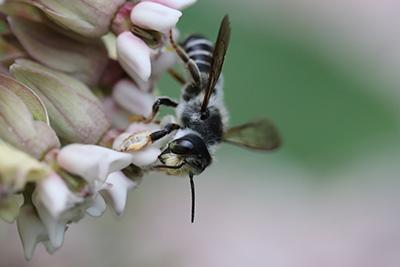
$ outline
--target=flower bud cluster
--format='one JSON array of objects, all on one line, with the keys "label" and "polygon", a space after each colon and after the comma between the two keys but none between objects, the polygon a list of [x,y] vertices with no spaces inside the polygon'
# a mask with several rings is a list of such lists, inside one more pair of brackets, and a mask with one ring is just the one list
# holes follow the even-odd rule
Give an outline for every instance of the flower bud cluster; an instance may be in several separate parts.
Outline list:
[{"label": "flower bud cluster", "polygon": [[169,31],[176,33],[175,26],[182,14],[181,10],[193,4],[196,0],[149,0],[137,1],[115,0],[7,0],[0,1],[1,23],[5,26],[0,28],[0,218],[9,223],[16,222],[26,258],[31,259],[38,243],[42,243],[51,254],[62,246],[68,225],[79,221],[87,214],[91,216],[102,216],[108,205],[118,217],[125,209],[128,192],[139,184],[143,174],[156,164],[162,148],[171,136],[167,136],[137,151],[121,152],[121,146],[126,138],[137,133],[157,131],[175,119],[167,116],[158,123],[133,122],[132,118],[150,117],[155,97],[152,93],[155,85],[162,74],[176,63],[176,55],[167,43]]}]

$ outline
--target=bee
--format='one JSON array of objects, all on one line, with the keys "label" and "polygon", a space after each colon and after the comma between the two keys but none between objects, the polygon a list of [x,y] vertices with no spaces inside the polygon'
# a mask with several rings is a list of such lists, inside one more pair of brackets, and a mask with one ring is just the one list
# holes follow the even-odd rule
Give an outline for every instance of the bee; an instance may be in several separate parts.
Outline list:
[{"label": "bee", "polygon": [[[154,167],[172,175],[189,175],[192,197],[192,208],[191,221],[194,222],[195,191],[193,177],[202,173],[213,162],[213,155],[221,141],[252,149],[266,151],[272,150],[280,146],[281,140],[277,131],[273,124],[267,119],[256,120],[245,124],[230,128],[227,127],[228,119],[228,114],[223,101],[223,77],[221,73],[230,40],[231,32],[229,18],[227,14],[222,20],[215,45],[207,39],[200,35],[191,35],[180,45],[176,44],[170,31],[169,38],[172,46],[188,71],[190,81],[184,83],[179,104],[168,97],[158,98],[154,104],[151,117],[147,119],[148,122],[153,121],[159,111],[160,106],[168,106],[176,109],[176,116],[178,123],[167,124],[163,129],[150,133],[145,143],[149,144],[175,132],[172,140],[168,142],[159,157],[160,164]],[[180,81],[184,80],[174,72],[174,76]],[[135,148],[131,138],[127,142]]]}]

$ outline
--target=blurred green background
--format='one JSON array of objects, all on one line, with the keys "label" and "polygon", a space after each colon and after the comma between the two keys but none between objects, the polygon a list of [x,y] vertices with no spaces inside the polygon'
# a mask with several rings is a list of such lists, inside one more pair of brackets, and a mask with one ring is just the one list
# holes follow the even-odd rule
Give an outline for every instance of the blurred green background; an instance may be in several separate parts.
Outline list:
[{"label": "blurred green background", "polygon": [[[400,150],[399,141],[400,98],[396,66],[400,47],[396,33],[400,27],[388,31],[388,25],[399,25],[395,15],[390,16],[395,9],[389,2],[333,1],[324,5],[316,0],[286,1],[214,1],[204,0],[185,11],[179,26],[182,38],[193,32],[200,32],[214,39],[221,19],[227,12],[231,17],[233,33],[224,71],[226,83],[225,98],[231,117],[231,126],[254,118],[267,117],[274,121],[283,137],[283,147],[278,151],[265,154],[256,153],[225,145],[217,152],[215,164],[197,179],[197,223],[189,224],[190,198],[188,180],[151,174],[145,177],[142,186],[130,194],[126,215],[117,219],[109,212],[100,219],[88,218],[68,230],[63,248],[51,257],[40,247],[31,263],[25,263],[15,225],[0,225],[0,266],[18,266],[166,266],[170,267],[191,266],[350,266],[400,266],[400,217],[398,184]],[[162,94],[179,97],[180,87],[168,77],[164,77],[159,87]]]},{"label": "blurred green background", "polygon": [[[321,36],[313,36],[308,28],[304,27],[300,33],[287,29],[288,19],[276,10],[259,10],[261,18],[255,18],[258,1],[250,1],[241,5],[236,4],[230,5],[228,1],[222,1],[219,5],[201,0],[196,6],[186,11],[181,23],[181,39],[194,32],[203,33],[211,39],[215,40],[221,18],[226,14],[231,16],[233,33],[224,71],[226,79],[225,98],[231,117],[231,126],[254,118],[269,117],[277,124],[283,137],[284,146],[277,154],[261,157],[262,161],[271,159],[292,160],[314,171],[330,171],[349,162],[352,158],[360,155],[360,148],[367,146],[381,146],[395,143],[399,134],[399,129],[396,114],[391,111],[383,100],[369,92],[379,90],[386,85],[376,80],[374,84],[361,77],[371,75],[358,58],[349,58],[346,53],[338,50],[336,56],[347,65],[351,65],[355,68],[347,71],[342,65],[330,63],[319,47]],[[162,93],[178,97],[180,91],[174,82],[167,78],[160,86]],[[235,149],[226,148],[218,155],[222,157],[240,152]]]}]

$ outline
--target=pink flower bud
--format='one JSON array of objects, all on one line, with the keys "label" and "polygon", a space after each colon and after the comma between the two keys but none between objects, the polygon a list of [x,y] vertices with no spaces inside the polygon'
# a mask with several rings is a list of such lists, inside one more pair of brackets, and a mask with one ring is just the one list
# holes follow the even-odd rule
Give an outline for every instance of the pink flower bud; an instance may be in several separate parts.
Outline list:
[{"label": "pink flower bud", "polygon": [[128,74],[134,77],[137,75],[143,80],[147,81],[151,74],[151,69],[150,48],[145,44],[143,40],[135,36],[130,32],[124,32],[118,36],[117,41],[117,47],[118,59],[121,65]]}]

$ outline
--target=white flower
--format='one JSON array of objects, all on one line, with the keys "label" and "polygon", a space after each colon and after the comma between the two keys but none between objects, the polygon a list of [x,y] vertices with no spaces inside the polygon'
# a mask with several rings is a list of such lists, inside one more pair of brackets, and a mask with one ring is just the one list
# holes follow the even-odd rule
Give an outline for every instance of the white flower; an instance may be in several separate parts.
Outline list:
[{"label": "white flower", "polygon": [[[124,63],[124,59],[120,60],[122,66],[129,75],[135,82],[133,86],[143,92],[150,92],[154,90],[155,84],[167,70],[171,68],[175,65],[177,61],[177,57],[176,53],[172,48],[168,46],[157,50],[151,50],[150,59],[151,64],[150,69],[150,76],[146,80],[142,79],[140,75],[136,74],[141,70],[135,70],[137,69],[128,66]],[[127,81],[127,79],[123,79],[123,81]]]},{"label": "white flower", "polygon": [[106,199],[112,206],[114,210],[117,215],[121,215],[125,208],[127,197],[128,191],[136,187],[139,182],[133,181],[128,178],[121,172],[115,172],[110,174],[106,182],[101,190],[102,193]]},{"label": "white flower", "polygon": [[[146,166],[156,161],[158,156],[162,152],[157,148],[152,148],[147,150],[134,153],[124,153],[102,147],[91,145],[72,144],[65,147],[59,152],[57,160],[60,166],[69,172],[81,176],[89,183],[92,195],[85,199],[86,206],[79,204],[80,210],[85,208],[87,213],[92,216],[101,216],[107,207],[105,201],[100,193],[102,193],[109,201],[118,216],[124,209],[128,190],[132,188],[137,184],[130,180],[120,171],[132,163],[138,166]],[[60,243],[52,242],[55,247]],[[64,212],[61,217],[65,219]]]},{"label": "white flower", "polygon": [[197,1],[195,0],[145,0],[155,2],[162,4],[171,8],[178,9],[180,10],[190,6],[191,5],[192,5]]},{"label": "white flower", "polygon": [[[42,202],[37,200],[37,197],[33,197],[33,202],[41,222],[45,228],[47,237],[50,241],[52,246],[55,250],[61,247],[63,243],[66,226],[68,221],[66,220],[62,220],[53,216],[47,209]],[[45,240],[39,240],[44,241]]]},{"label": "white flower", "polygon": [[[151,145],[143,147],[141,150],[133,151],[128,151],[125,153],[129,153],[133,156],[132,159],[132,163],[140,167],[144,167],[148,166],[157,161],[158,157],[161,153],[161,151],[158,146]],[[134,133],[126,132],[125,132],[120,135],[114,140],[113,147],[114,149],[119,150],[123,147],[126,141],[137,133],[139,133],[142,131],[139,131]],[[150,128],[145,127],[146,131]],[[140,124],[142,123],[137,123]]]},{"label": "white flower", "polygon": [[63,180],[57,174],[53,174],[45,179],[37,183],[35,191],[36,191],[37,201],[42,203],[53,217],[57,218],[66,210],[74,206],[75,204],[83,202],[83,198],[79,197],[71,192]]},{"label": "white flower", "polygon": [[130,32],[122,32],[117,38],[117,49],[118,59],[121,65],[128,74],[134,77],[139,76],[142,80],[147,81],[151,74],[151,58],[150,60],[151,49],[145,44],[143,40],[137,37]]},{"label": "white flower", "polygon": [[125,209],[128,191],[132,189],[138,185],[139,181],[133,181],[125,176],[122,172],[119,171],[111,173],[107,178],[106,181],[96,194],[92,197],[91,206],[85,211],[90,215],[94,217],[99,217],[105,212],[106,208],[106,203],[112,207],[114,211],[118,216],[122,214]]},{"label": "white flower", "polygon": [[40,219],[45,227],[47,234],[48,238],[50,241],[53,252],[54,251],[61,247],[64,241],[64,237],[67,226],[69,224],[72,222],[77,222],[83,218],[88,205],[88,201],[86,198],[84,202],[75,205],[66,210],[61,214],[57,217],[53,217],[49,212],[42,202],[37,201],[37,197],[34,196],[33,201],[35,207]]},{"label": "white flower", "polygon": [[118,152],[114,150],[94,145],[74,144],[63,147],[58,155],[57,160],[59,165],[70,173],[78,175],[85,179],[94,189],[96,191],[102,186],[110,173],[121,170],[130,165],[132,161],[132,154]]},{"label": "white flower", "polygon": [[[165,116],[160,124],[135,122],[130,125],[125,132],[118,136],[114,141],[113,145],[113,149],[117,150],[121,150],[121,148],[125,147],[127,140],[130,140],[133,136],[138,135],[149,134],[156,131],[161,130],[166,124],[175,122],[175,118],[172,116]],[[129,151],[129,153],[133,155],[132,163],[140,167],[146,168],[156,162],[161,152],[160,148],[166,144],[174,134],[173,132],[168,135],[153,143],[147,144],[140,149],[135,151]]]},{"label": "white flower", "polygon": [[25,257],[28,261],[32,258],[34,251],[36,247],[37,243],[48,240],[47,230],[39,218],[34,208],[31,204],[25,204],[20,208],[20,213],[17,219],[17,224],[18,230],[22,243],[24,250]]},{"label": "white flower", "polygon": [[51,251],[55,250],[62,246],[64,239],[64,235],[66,227],[69,222],[78,220],[83,217],[80,206],[86,200],[82,197],[79,197],[71,192],[63,180],[56,174],[52,174],[52,175],[38,183],[32,196],[32,201],[41,220],[47,231],[47,234],[51,244],[52,249],[49,250]]},{"label": "white flower", "polygon": [[168,7],[164,5],[148,1],[144,1],[146,2],[141,2],[134,6],[131,12],[131,19],[132,23],[141,27],[147,29],[155,30],[161,32],[166,32],[174,27],[183,13],[178,10]]},{"label": "white flower", "polygon": [[157,148],[153,147],[150,147],[142,151],[133,152],[133,155],[134,153],[135,157],[133,157],[133,164],[140,167],[145,167],[150,165],[157,161],[158,157],[161,153],[161,150]]},{"label": "white flower", "polygon": [[101,195],[96,192],[92,199],[91,205],[86,210],[86,212],[90,215],[94,217],[98,217],[102,216],[106,209],[106,204],[104,199]]},{"label": "white flower", "polygon": [[152,107],[155,101],[156,100],[154,96],[141,90],[131,81],[127,79],[123,79],[114,86],[112,95],[117,104],[126,110],[133,114],[141,115],[145,117],[149,117],[152,112]]},{"label": "white flower", "polygon": [[[117,39],[117,49],[118,59],[121,65],[125,70],[138,84],[139,88],[142,88],[142,84],[148,88],[152,88],[151,84],[146,84],[151,76],[152,68],[158,72],[165,69],[176,62],[176,58],[172,58],[170,54],[168,58],[162,58],[161,63],[156,62],[152,64],[152,59],[161,55],[159,49],[154,50],[148,47],[144,41],[128,31],[120,34]],[[193,4],[196,0],[158,0],[156,1],[142,1],[134,5],[130,14],[130,19],[133,24],[141,28],[156,31],[166,35],[170,29],[174,29],[179,19],[182,15],[182,12],[178,10]],[[159,73],[154,76],[156,78],[160,76]],[[158,65],[161,64],[159,69]],[[171,59],[173,60],[171,64]]]}]

